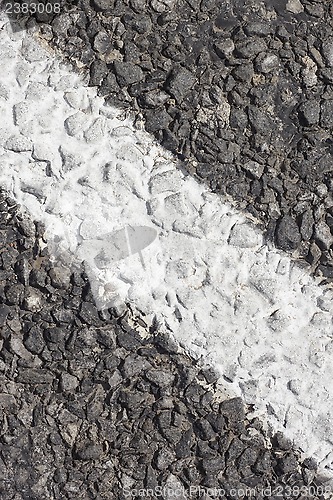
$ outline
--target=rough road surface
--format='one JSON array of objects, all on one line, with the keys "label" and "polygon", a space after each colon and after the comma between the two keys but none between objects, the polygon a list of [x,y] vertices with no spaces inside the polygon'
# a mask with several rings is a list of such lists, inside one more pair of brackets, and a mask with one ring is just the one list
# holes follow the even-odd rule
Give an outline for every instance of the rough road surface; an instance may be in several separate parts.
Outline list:
[{"label": "rough road surface", "polygon": [[[8,25],[2,31],[0,42],[4,72],[1,105],[4,126],[0,126],[1,164],[1,182],[8,187],[15,200],[26,207],[35,219],[45,223],[48,245],[54,261],[70,267],[83,261],[98,308],[108,308],[117,296],[120,305],[127,301],[145,314],[149,325],[158,320],[160,328],[169,333],[193,356],[214,366],[233,392],[255,407],[277,430],[282,430],[327,470],[333,470],[332,429],[333,409],[330,404],[333,389],[332,290],[318,285],[309,275],[307,268],[302,269],[279,251],[264,244],[262,235],[243,214],[178,169],[175,161],[146,132],[136,130],[120,111],[103,103],[94,90],[85,88],[83,82],[29,34],[5,32]],[[143,251],[141,263],[138,253],[113,263],[97,252],[95,243],[103,244],[103,237],[128,225],[154,227],[159,237]],[[105,237],[105,252],[109,250],[109,240]]]},{"label": "rough road surface", "polygon": [[258,219],[279,248],[293,253],[313,265],[315,273],[327,281],[333,280],[332,246],[333,242],[332,158],[333,96],[333,4],[326,0],[222,0],[101,0],[72,2],[60,0],[60,14],[32,16],[26,26],[34,26],[37,20],[44,37],[53,47],[57,47],[81,71],[88,71],[91,85],[96,86],[109,103],[135,110],[144,117],[146,129],[166,147],[186,162],[189,171],[207,182],[213,191],[228,194]]},{"label": "rough road surface", "polygon": [[[164,498],[173,498],[180,488],[185,496],[200,495],[199,486],[222,488],[226,498],[254,497],[246,487],[258,486],[255,498],[319,497],[326,487],[326,498],[332,496],[328,482],[320,490],[313,460],[303,458],[315,454],[326,469],[332,469],[331,388],[332,347],[331,292],[326,286],[320,290],[308,276],[309,268],[301,269],[278,251],[267,248],[261,234],[243,216],[172,166],[170,157],[165,156],[113,108],[106,108],[72,76],[31,38],[12,35],[1,40],[3,74],[0,102],[4,122],[0,127],[1,179],[17,199],[2,202],[2,261],[0,298],[3,382],[0,405],[3,410],[4,498],[119,498],[149,493],[142,488],[166,486]],[[269,99],[284,81],[285,73],[265,68],[261,52],[246,56],[238,37],[259,39],[269,45],[268,63],[274,62],[281,30],[279,15],[286,19],[285,25],[296,34],[288,38],[295,53],[301,37],[297,29],[305,24],[321,40],[315,53],[322,53],[323,64],[330,66],[322,22],[309,2],[275,2],[275,15],[270,4],[246,2],[245,8],[216,21],[214,6],[202,1],[200,10],[209,13],[203,32],[229,34],[234,47],[222,58],[214,44],[213,78],[209,85],[199,78],[200,59],[179,59],[153,47],[151,34],[178,30],[188,55],[202,19],[198,16],[187,23],[177,21],[181,4],[175,2],[97,2],[92,10],[88,4],[62,5],[61,16],[39,16],[40,32],[30,19],[30,30],[71,56],[88,82],[111,102],[135,111],[138,129],[143,116],[146,129],[186,161],[189,170],[209,179],[211,189],[228,193],[263,222],[280,247],[310,261],[312,271],[330,280],[331,253],[330,132],[325,112],[329,97],[328,72],[316,71],[307,75],[302,63],[297,87],[287,86],[286,97],[274,107]],[[89,243],[107,224],[116,226],[122,221],[133,222],[133,217],[158,226],[161,248],[148,256],[148,285],[140,274],[139,259],[113,276],[127,285],[118,292],[163,322],[145,327],[144,318],[115,319],[115,312],[97,313],[91,287],[102,276],[72,271],[54,259],[54,250],[64,240],[72,257],[79,242],[81,260],[88,260]],[[309,123],[304,105],[295,116],[277,115],[278,110],[297,109],[302,99],[302,77],[308,89],[321,91],[318,123]],[[220,371],[207,371],[178,350],[162,332],[162,323],[196,358],[208,354]],[[216,392],[209,393],[221,373],[229,386],[240,391],[248,405],[245,410],[239,398],[220,404]],[[292,434],[306,453],[294,452],[284,436],[264,427],[254,409],[261,405],[268,413],[268,420]],[[15,213],[18,199],[29,207],[35,218],[49,222],[51,265],[40,226]],[[271,21],[274,31],[260,34],[248,26],[253,16]],[[295,161],[296,176],[281,163],[270,165],[270,158],[286,156]],[[134,24],[143,19],[141,7],[157,22],[143,32]],[[236,128],[230,118],[238,111],[246,113],[249,125]],[[81,58],[76,30],[82,24],[79,36],[93,46]],[[294,139],[295,126],[302,138],[318,149],[303,150]],[[133,43],[144,38],[150,42],[136,59]],[[101,67],[107,70],[100,83],[92,80],[92,72]],[[300,157],[309,166],[305,177],[297,174]],[[236,84],[229,90],[214,81],[219,76]],[[198,51],[203,54],[211,42],[201,35]],[[249,82],[240,75],[252,65],[256,69]],[[326,5],[322,17],[329,25],[330,13]],[[260,113],[272,113],[271,121],[263,122]],[[246,104],[232,102],[239,92]],[[254,186],[262,188],[252,204]],[[251,186],[250,193],[241,194],[245,184]],[[295,489],[280,489],[283,481]],[[158,58],[169,61],[159,68]],[[189,154],[184,144],[190,136]],[[226,171],[235,168],[229,180]],[[194,95],[201,97],[195,108]],[[328,163],[321,169],[323,155]],[[175,35],[169,42],[172,52]],[[218,73],[223,64],[227,73]]]},{"label": "rough road surface", "polygon": [[108,312],[98,313],[84,272],[68,273],[68,269],[52,265],[43,238],[43,227],[20,212],[16,202],[0,192],[0,410],[0,495],[2,500],[61,499],[89,499],[162,498],[169,500],[176,498],[263,499],[295,498],[304,500],[330,498],[332,488],[317,474],[315,462],[294,449],[281,433],[271,434],[253,414],[251,407],[244,406],[240,398],[229,399],[216,387],[217,377],[213,370],[203,369],[156,329],[147,329],[141,319],[137,324],[135,317],[116,317]]}]

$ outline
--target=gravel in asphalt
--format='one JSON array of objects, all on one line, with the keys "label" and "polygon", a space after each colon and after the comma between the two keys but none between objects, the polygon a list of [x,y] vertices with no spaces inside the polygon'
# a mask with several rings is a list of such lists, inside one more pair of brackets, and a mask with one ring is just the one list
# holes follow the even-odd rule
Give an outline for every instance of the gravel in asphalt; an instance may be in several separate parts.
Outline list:
[{"label": "gravel in asphalt", "polygon": [[205,0],[198,2],[190,0],[103,0],[69,2],[60,0],[60,14],[35,14],[26,24],[31,28],[38,24],[45,40],[58,49],[81,71],[89,72],[90,85],[99,87],[100,94],[111,104],[131,109],[144,118],[146,130],[153,134],[163,145],[181,158],[191,173],[208,184],[213,191],[228,195],[260,221],[268,239],[273,240],[278,247],[310,263],[323,282],[333,282],[332,242],[333,224],[332,176],[333,70],[332,3],[325,0],[248,0],[244,2]]},{"label": "gravel in asphalt", "polygon": [[3,500],[36,499],[82,499],[173,498],[271,499],[285,498],[312,499],[330,498],[331,488],[318,473],[314,460],[295,449],[282,433],[272,434],[239,398],[228,398],[218,390],[216,373],[211,369],[202,367],[187,356],[169,338],[159,333],[158,325],[148,328],[128,312],[110,310],[98,312],[95,307],[87,278],[79,268],[74,273],[51,263],[43,237],[43,226],[22,213],[19,206],[1,190],[0,195],[0,418],[0,495]]}]

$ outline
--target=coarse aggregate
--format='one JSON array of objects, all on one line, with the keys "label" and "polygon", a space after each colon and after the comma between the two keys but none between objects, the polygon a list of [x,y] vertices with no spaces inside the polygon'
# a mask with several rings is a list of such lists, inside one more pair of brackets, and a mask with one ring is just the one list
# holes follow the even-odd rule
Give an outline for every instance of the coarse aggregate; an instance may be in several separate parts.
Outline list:
[{"label": "coarse aggregate", "polygon": [[[158,321],[160,330],[169,333],[194,359],[201,359],[215,368],[231,392],[255,408],[257,416],[268,421],[276,431],[282,431],[309,455],[315,457],[320,467],[328,473],[333,472],[332,427],[332,345],[332,290],[311,277],[307,266],[302,266],[263,240],[263,235],[245,214],[182,170],[175,159],[145,131],[138,128],[123,110],[105,104],[94,88],[87,88],[85,80],[75,73],[38,38],[27,32],[13,33],[7,19],[1,19],[0,32],[1,65],[3,69],[0,103],[2,116],[0,127],[1,183],[34,219],[44,223],[46,240],[53,260],[69,268],[83,262],[98,310],[126,302],[143,312],[149,326]],[[120,240],[126,226],[145,228],[158,236],[140,253],[129,254]]]},{"label": "coarse aggregate", "polygon": [[257,218],[268,238],[280,248],[311,264],[314,273],[326,283],[333,280],[332,246],[333,242],[332,158],[333,94],[333,5],[327,0],[200,0],[80,0],[71,2],[60,0],[60,14],[36,14],[27,20],[26,26],[40,30],[45,40],[60,51],[79,71],[88,73],[91,87],[95,85],[108,103],[130,109],[145,120],[145,126],[161,143],[186,163],[187,168],[195,177],[208,183],[212,191],[225,194]]},{"label": "coarse aggregate", "polygon": [[[268,236],[282,249],[306,260],[326,284],[332,277],[332,238],[331,123],[332,105],[330,70],[332,66],[331,8],[329,3],[290,1],[286,2],[244,2],[244,6],[228,4],[228,17],[225,10],[217,21],[216,11],[227,7],[227,3],[155,1],[149,2],[105,2],[62,4],[62,16],[47,19],[37,15],[43,36],[76,64],[79,71],[89,71],[91,85],[97,87],[108,103],[131,109],[144,118],[146,127],[165,147],[178,154],[193,175],[207,182],[213,191],[228,195],[262,222]],[[91,432],[85,415],[86,422],[75,423],[83,430],[78,439],[74,426],[74,437],[64,441],[66,451],[73,459],[53,493],[54,482],[47,456],[51,447],[49,441],[44,439],[45,472],[43,481],[35,470],[30,476],[39,478],[31,487],[25,498],[89,498],[121,498],[125,488],[142,487],[152,484],[166,484],[175,490],[179,484],[192,485],[192,476],[176,474],[174,461],[183,463],[166,444],[167,466],[157,467],[166,459],[155,451],[150,466],[158,480],[151,483],[128,474],[125,455],[125,473],[120,465],[122,460],[109,453],[110,444],[94,419]],[[260,477],[259,491],[263,484],[280,485],[279,481],[301,481],[297,487],[321,484],[304,479],[314,465],[311,460],[301,461],[289,443],[284,451],[283,435],[267,437],[260,428],[260,444],[264,442],[270,454],[271,471],[259,474],[249,458],[251,473]],[[228,465],[222,470],[219,445],[212,445],[217,455],[201,454],[200,444],[191,447],[200,479],[196,482],[205,486],[218,485],[239,490],[246,484],[241,473],[234,472],[243,457],[256,455],[244,445],[227,474]],[[81,402],[87,393],[75,379],[77,373],[70,370],[61,377],[53,365],[42,372],[37,360],[38,374],[31,371],[18,388],[27,387],[26,400],[34,399],[30,407],[43,403],[27,394],[41,374],[51,392],[57,377],[58,392],[75,401],[68,392],[81,393]],[[30,291],[9,290],[3,302],[2,316],[7,315],[8,300],[26,300],[26,304],[34,304],[44,294],[34,294],[33,287],[45,286],[44,275],[31,273]],[[78,324],[95,339],[94,327],[90,315],[96,315],[87,283],[81,275],[75,287],[85,287],[88,299],[80,297]],[[118,348],[118,334],[123,332],[123,321],[109,316],[106,329]],[[16,479],[28,471],[30,447],[23,448],[24,459],[18,458],[12,474]],[[30,431],[23,430],[30,443],[41,441],[40,428],[33,421],[34,409],[22,421],[38,428],[36,441]],[[179,366],[168,351],[166,365],[175,364],[170,377],[161,360],[163,367],[160,379],[172,381]],[[137,416],[129,419],[133,402],[131,396],[121,411],[131,426]],[[142,450],[129,451],[122,443],[120,450],[132,457],[131,474]],[[88,350],[99,353],[101,346],[98,338],[83,351],[83,373]],[[90,446],[100,446],[97,455],[80,458],[81,450]],[[102,481],[111,459],[115,471],[109,483]],[[285,456],[294,460],[294,469],[276,465]],[[20,498],[18,492],[25,479],[17,487],[12,480],[9,498]],[[145,372],[142,392],[157,381]],[[217,469],[204,468],[207,458],[217,460]],[[23,151],[30,144],[12,144],[13,151]],[[180,433],[189,425],[197,437],[195,424],[187,419]],[[125,382],[136,393],[138,386],[132,384],[133,374]],[[250,416],[244,425],[252,437],[252,424]],[[82,460],[95,461],[93,466],[82,467]],[[232,400],[237,413],[242,402]],[[51,276],[56,284],[58,274],[51,269]],[[48,425],[55,416],[46,412]],[[99,397],[106,404],[109,393]],[[164,449],[158,437],[156,449]],[[93,377],[87,384],[96,387]],[[76,125],[68,122],[68,132]],[[96,479],[91,488],[90,474]],[[42,338],[48,340],[48,333],[42,332]],[[92,491],[99,484],[102,492]],[[236,482],[229,486],[228,477]],[[174,415],[167,407],[171,421]],[[242,443],[243,436],[236,434]]]},{"label": "coarse aggregate", "polygon": [[97,311],[87,278],[81,268],[73,272],[50,261],[42,224],[34,221],[2,190],[0,196],[0,430],[0,495],[2,500],[41,499],[89,499],[162,498],[220,498],[225,500],[250,498],[275,500],[279,498],[318,499],[331,498],[331,486],[317,470],[316,462],[299,451],[281,432],[274,433],[252,414],[252,409],[239,398],[231,398],[217,387],[218,376],[213,369],[204,368],[188,356],[167,336],[160,334],[157,324],[150,328],[132,312],[112,310]]}]

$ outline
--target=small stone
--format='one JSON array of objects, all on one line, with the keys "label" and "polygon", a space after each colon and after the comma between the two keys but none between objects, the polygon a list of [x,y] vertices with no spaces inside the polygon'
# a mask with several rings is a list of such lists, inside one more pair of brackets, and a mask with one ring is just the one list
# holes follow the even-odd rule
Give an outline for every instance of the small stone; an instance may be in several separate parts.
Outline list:
[{"label": "small stone", "polygon": [[10,305],[16,305],[20,304],[23,297],[24,291],[24,287],[20,284],[16,284],[14,285],[10,285],[6,290],[5,295],[6,293],[7,303]]},{"label": "small stone", "polygon": [[55,16],[55,17],[52,23],[52,31],[58,36],[66,36],[67,34],[67,30],[71,27],[72,21],[69,13],[65,12],[59,15]]},{"label": "small stone", "polygon": [[329,312],[331,308],[331,306],[333,302],[333,291],[331,290],[325,290],[322,295],[323,296],[318,297],[317,302],[318,306],[322,311]]},{"label": "small stone", "polygon": [[42,288],[45,287],[46,278],[47,276],[45,271],[41,269],[32,269],[30,273],[29,280],[30,285],[34,287]]},{"label": "small stone", "polygon": [[97,118],[93,123],[88,129],[88,130],[84,132],[84,137],[88,143],[97,142],[102,140],[104,136],[104,130],[103,121],[101,118]]},{"label": "small stone", "polygon": [[103,54],[110,50],[112,47],[111,40],[109,36],[106,32],[102,31],[98,33],[97,33],[94,39],[94,41],[93,46],[96,51]]},{"label": "small stone", "polygon": [[232,228],[230,232],[230,237],[229,235],[228,243],[233,246],[241,248],[253,248],[259,245],[261,240],[259,233],[257,233],[253,227],[248,224],[235,224]]},{"label": "small stone", "polygon": [[258,38],[254,38],[252,39],[247,41],[247,42],[240,44],[236,46],[236,52],[237,56],[243,58],[247,59],[251,59],[261,52],[265,52],[267,48],[265,43],[262,39]]},{"label": "small stone", "polygon": [[205,379],[208,384],[212,384],[217,382],[220,376],[218,372],[215,368],[209,367],[202,369],[202,374],[205,378]]},{"label": "small stone", "polygon": [[276,446],[282,450],[286,451],[291,449],[292,445],[291,441],[280,431],[279,431],[273,436],[272,440],[275,445]]},{"label": "small stone", "polygon": [[277,27],[276,32],[277,37],[281,39],[282,41],[286,41],[290,39],[291,34],[289,32],[286,28],[285,26],[281,25]]},{"label": "small stone", "polygon": [[51,384],[54,377],[53,373],[46,369],[33,369],[19,368],[19,372],[16,381],[21,383],[32,384],[32,385],[37,384]]},{"label": "small stone", "polygon": [[12,335],[10,340],[10,344],[11,350],[21,358],[27,360],[31,360],[32,358],[32,354],[27,350],[23,344],[22,340],[20,337]]},{"label": "small stone", "polygon": [[281,219],[277,225],[276,234],[276,242],[277,246],[283,250],[289,251],[295,250],[299,245],[301,241],[301,237],[298,226],[293,218],[288,215],[284,215]]},{"label": "small stone", "polygon": [[116,369],[108,379],[108,383],[111,389],[115,388],[123,382],[123,378],[120,372]]},{"label": "small stone", "polygon": [[333,243],[333,234],[332,236],[329,226],[323,221],[321,221],[315,224],[315,238],[318,245],[318,246],[324,250],[328,250],[331,246]]},{"label": "small stone", "polygon": [[193,88],[196,82],[196,77],[190,71],[185,68],[180,67],[179,69],[173,71],[169,80],[166,86],[166,88],[170,93],[178,102],[182,102],[187,93]]},{"label": "small stone", "polygon": [[176,458],[174,452],[173,452],[167,448],[162,448],[162,449],[158,451],[156,459],[156,465],[157,469],[161,470],[165,470],[166,469],[174,462]]},{"label": "small stone", "polygon": [[90,77],[89,86],[100,86],[103,80],[107,74],[108,73],[108,69],[107,64],[103,61],[96,59],[92,64],[90,68]]},{"label": "small stone", "polygon": [[141,14],[147,6],[146,4],[146,0],[130,0],[130,5],[133,10],[134,11],[139,14]]},{"label": "small stone", "polygon": [[317,2],[316,2],[312,4],[309,3],[305,4],[305,11],[312,16],[320,19],[324,19],[325,13],[323,5],[321,5]]},{"label": "small stone", "polygon": [[4,393],[0,393],[0,409],[2,413],[4,409],[8,412],[13,412],[17,411],[17,402],[15,396],[11,394]]},{"label": "small stone", "polygon": [[[330,278],[330,282],[332,277],[333,279],[333,265],[328,264],[324,263],[326,264],[321,264],[318,268],[318,269],[323,276],[327,278]],[[322,366],[321,364],[320,368]]]},{"label": "small stone", "polygon": [[52,286],[59,289],[66,288],[68,287],[70,280],[70,271],[62,266],[56,266],[50,270],[48,274],[51,279]]},{"label": "small stone", "polygon": [[[178,500],[186,500],[189,498],[185,491],[183,483],[180,481],[178,477],[172,474],[170,474],[167,478],[166,482],[165,483],[165,487],[163,490],[163,496],[164,500],[175,500],[176,497],[177,499]],[[208,496],[206,494],[207,498],[208,500]]]},{"label": "small stone", "polygon": [[0,304],[0,327],[2,327],[5,325],[7,317],[10,311],[10,307],[4,304]]},{"label": "small stone", "polygon": [[245,26],[244,29],[245,33],[249,36],[266,36],[272,33],[272,29],[269,23],[257,22],[251,22]]},{"label": "small stone", "polygon": [[300,231],[302,236],[305,241],[309,241],[311,239],[313,232],[314,223],[314,219],[313,214],[311,210],[308,210],[302,214],[301,221]]},{"label": "small stone", "polygon": [[114,0],[93,0],[93,5],[97,11],[102,11],[104,12],[112,10],[114,7]]},{"label": "small stone", "polygon": [[103,445],[91,440],[86,440],[78,443],[76,447],[76,454],[78,459],[86,461],[92,460],[96,460],[100,459],[103,454],[104,456],[104,450]]},{"label": "small stone", "polygon": [[75,390],[78,386],[79,384],[79,380],[74,376],[68,373],[63,373],[60,378],[60,382],[61,390],[65,392],[75,392]]},{"label": "small stone", "polygon": [[234,69],[232,73],[235,78],[243,82],[249,82],[252,80],[254,73],[253,64],[251,63],[246,63],[248,64],[243,64],[238,66]]},{"label": "small stone", "polygon": [[9,91],[4,84],[0,84],[0,98],[5,99],[3,100],[8,100],[10,92]]},{"label": "small stone", "polygon": [[303,466],[310,470],[315,471],[317,470],[318,466],[316,460],[313,458],[306,458],[303,462]]},{"label": "small stone", "polygon": [[161,13],[173,8],[175,3],[175,0],[150,0],[150,4],[153,10],[154,10],[159,13]]},{"label": "small stone", "polygon": [[149,381],[152,382],[162,388],[170,386],[172,386],[174,382],[174,376],[173,374],[163,370],[149,370],[146,372],[146,376]]},{"label": "small stone", "polygon": [[310,246],[309,253],[308,257],[307,258],[308,262],[314,266],[317,264],[321,257],[322,252],[321,251],[317,244],[313,241],[312,241]]},{"label": "small stone", "polygon": [[70,150],[68,150],[62,146],[59,146],[59,151],[62,163],[62,168],[64,172],[68,172],[80,166],[82,161],[81,157],[77,154],[72,153]]},{"label": "small stone", "polygon": [[220,457],[216,457],[218,458],[207,459],[203,461],[203,468],[206,474],[218,474],[225,469],[225,460]]},{"label": "small stone", "polygon": [[147,108],[154,108],[159,107],[167,102],[170,98],[169,94],[163,91],[156,89],[158,90],[153,90],[149,92],[144,93],[141,97],[142,102],[144,107]]},{"label": "small stone", "polygon": [[36,39],[27,37],[23,39],[21,49],[21,53],[24,58],[29,62],[43,61],[48,60],[49,56],[47,49],[40,45]]},{"label": "small stone", "polygon": [[278,464],[280,469],[283,474],[291,473],[297,471],[298,467],[298,464],[297,459],[293,453],[289,453],[278,460]]},{"label": "small stone", "polygon": [[188,429],[187,431],[183,433],[183,435],[181,439],[177,444],[175,448],[176,456],[178,459],[183,458],[189,457],[191,454],[191,439],[193,434],[192,429]]},{"label": "small stone", "polygon": [[266,54],[261,54],[256,58],[255,65],[257,70],[262,73],[266,74],[276,70],[279,66],[279,58],[274,54],[264,53]]},{"label": "small stone", "polygon": [[52,311],[52,315],[56,321],[58,323],[62,324],[67,325],[72,323],[74,319],[74,312],[70,309],[66,309],[58,308],[58,307]]},{"label": "small stone", "polygon": [[294,379],[292,380],[290,380],[287,385],[288,389],[294,394],[298,396],[300,394],[301,388],[301,384],[300,380]]},{"label": "small stone", "polygon": [[322,68],[319,73],[323,80],[327,83],[333,84],[333,67],[331,68]]},{"label": "small stone", "polygon": [[267,112],[263,110],[256,106],[248,106],[248,114],[249,120],[251,124],[255,131],[259,134],[263,134],[263,136],[267,136],[267,134],[271,133],[273,129],[273,123],[271,118]]},{"label": "small stone", "polygon": [[150,18],[149,15],[146,15],[142,12],[140,16],[133,16],[129,15],[129,16],[124,15],[123,21],[126,27],[128,27],[133,30],[140,34],[144,34],[147,36],[150,32],[152,27],[152,23]]},{"label": "small stone", "polygon": [[25,346],[31,353],[36,354],[40,354],[43,350],[45,346],[45,343],[43,335],[39,327],[37,326],[32,326],[23,341]]},{"label": "small stone", "polygon": [[237,459],[244,453],[245,449],[245,445],[238,437],[234,437],[228,449],[228,459],[232,461]]},{"label": "small stone", "polygon": [[204,441],[214,439],[216,435],[216,434],[211,425],[206,419],[202,419],[195,422],[194,429],[197,436]]},{"label": "small stone", "polygon": [[13,113],[14,121],[15,125],[20,126],[24,125],[29,121],[31,116],[29,106],[25,101],[18,103],[13,106]]},{"label": "small stone", "polygon": [[10,150],[14,152],[18,152],[31,151],[33,146],[32,147],[32,142],[27,138],[22,135],[18,135],[20,136],[13,136],[8,139],[5,144],[5,148]]},{"label": "small stone", "polygon": [[53,477],[55,482],[59,484],[63,484],[68,482],[68,476],[67,472],[65,468],[57,468],[54,473]]},{"label": "small stone", "polygon": [[42,295],[37,289],[30,287],[26,290],[25,295],[25,297],[23,303],[23,307],[29,311],[34,312],[35,312],[39,311],[42,307]]},{"label": "small stone", "polygon": [[32,220],[27,217],[25,217],[17,222],[17,226],[20,232],[25,236],[31,238],[35,236],[35,226]]},{"label": "small stone", "polygon": [[68,338],[69,334],[64,328],[56,327],[52,327],[50,328],[46,328],[44,331],[44,336],[47,341],[58,345],[63,344],[66,340]]},{"label": "small stone", "polygon": [[262,175],[264,171],[264,166],[253,160],[250,160],[244,164],[244,168],[249,172],[256,178],[259,179]]},{"label": "small stone", "polygon": [[223,416],[227,417],[228,427],[232,430],[236,432],[241,432],[244,427],[244,420],[245,412],[243,402],[241,398],[237,397],[227,400],[223,401],[220,405],[220,410]]},{"label": "small stone", "polygon": [[137,349],[143,345],[143,341],[139,338],[135,331],[133,330],[134,331],[126,332],[121,332],[118,337],[118,342],[120,346],[125,348],[126,350],[133,351],[137,350]]},{"label": "small stone", "polygon": [[220,414],[216,412],[212,412],[207,415],[207,419],[216,433],[221,433],[225,430],[226,426],[226,421],[224,417]]},{"label": "small stone", "polygon": [[82,132],[87,119],[86,115],[82,112],[78,112],[70,116],[65,120],[64,124],[67,134],[73,137],[74,137],[81,133]]},{"label": "small stone", "polygon": [[91,325],[97,322],[99,322],[99,317],[97,308],[92,303],[88,302],[83,302],[81,305],[79,316],[84,322]]},{"label": "small stone", "polygon": [[153,111],[147,110],[145,113],[146,130],[150,133],[153,133],[159,130],[162,130],[167,128],[172,119],[168,113],[163,109],[161,110],[151,110]]},{"label": "small stone", "polygon": [[217,54],[220,58],[226,58],[231,56],[234,50],[235,46],[233,40],[229,38],[227,38],[222,41],[214,45],[215,50]]},{"label": "small stone", "polygon": [[325,199],[328,194],[328,189],[326,185],[327,184],[322,183],[320,184],[318,184],[315,189],[315,192],[320,198]]},{"label": "small stone", "polygon": [[311,57],[307,56],[303,56],[305,57],[302,57],[302,64],[301,75],[302,79],[306,86],[311,87],[312,87],[317,84],[317,80],[318,80],[317,76],[318,68],[316,64]]},{"label": "small stone", "polygon": [[300,0],[288,0],[286,6],[286,10],[294,14],[299,14],[302,12],[304,12],[304,8]]},{"label": "small stone", "polygon": [[329,38],[329,39],[322,42],[321,52],[325,59],[327,63],[330,67],[333,67],[333,38]]},{"label": "small stone", "polygon": [[141,357],[139,357],[135,355],[130,355],[126,357],[122,370],[125,376],[129,378],[136,376],[141,373],[145,370],[151,368],[151,364],[145,359]]},{"label": "small stone", "polygon": [[333,100],[324,100],[326,101],[322,101],[320,109],[320,125],[325,128],[332,128],[333,126]]},{"label": "small stone", "polygon": [[114,61],[114,67],[118,83],[122,86],[127,86],[144,80],[144,74],[142,70],[138,65],[128,62]]},{"label": "small stone", "polygon": [[26,100],[38,101],[43,98],[46,97],[48,91],[48,87],[42,83],[38,82],[32,82],[28,85],[27,89],[25,97],[26,97]]},{"label": "small stone", "polygon": [[299,110],[301,118],[305,123],[306,126],[310,126],[318,123],[319,122],[320,114],[320,106],[317,100],[310,100],[301,105]]}]

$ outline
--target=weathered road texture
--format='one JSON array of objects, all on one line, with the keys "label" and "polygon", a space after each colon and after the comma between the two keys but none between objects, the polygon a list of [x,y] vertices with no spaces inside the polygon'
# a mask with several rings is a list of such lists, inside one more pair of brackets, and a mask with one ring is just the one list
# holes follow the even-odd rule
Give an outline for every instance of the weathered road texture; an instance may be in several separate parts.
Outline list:
[{"label": "weathered road texture", "polygon": [[[245,498],[241,492],[258,490],[249,498],[264,499],[263,491],[272,491],[272,498],[287,498],[288,492],[293,491],[293,498],[309,498],[300,495],[309,492],[314,500],[329,498],[329,487],[319,477],[313,460],[301,456],[282,435],[264,431],[262,424],[238,398],[224,399],[216,391],[216,374],[211,369],[202,369],[156,329],[146,330],[144,338],[128,319],[96,311],[85,273],[76,272],[71,274],[64,268],[52,264],[43,243],[43,227],[20,213],[15,202],[0,192],[0,476],[0,495],[2,500],[45,499],[126,499],[134,491],[158,491],[157,487],[166,488],[164,498],[190,498],[199,498],[199,493],[213,487],[225,491],[224,499]],[[185,493],[179,496],[181,488]]]},{"label": "weathered road texture", "polygon": [[[146,128],[167,148],[184,160],[189,171],[209,184],[212,190],[229,195],[261,221],[268,237],[274,240],[277,246],[311,263],[315,273],[326,282],[333,280],[332,244],[333,240],[332,162],[333,146],[332,134],[333,118],[333,12],[331,2],[307,0],[226,1],[206,0],[95,0],[91,2],[79,0],[75,2],[61,1],[61,15],[36,15],[45,40],[58,49],[81,70],[89,71],[90,85],[97,86],[107,102],[131,109],[144,116]],[[36,17],[27,22],[29,27],[36,25]]]},{"label": "weathered road texture", "polygon": [[[294,263],[279,251],[264,244],[262,234],[245,216],[176,167],[169,154],[142,130],[136,130],[121,110],[103,104],[93,88],[87,89],[77,75],[69,70],[26,33],[7,34],[6,26],[1,29],[0,46],[3,71],[0,102],[2,121],[0,125],[0,183],[7,186],[16,201],[26,207],[35,219],[45,223],[48,247],[53,259],[71,265],[72,260],[84,261],[95,300],[113,298],[114,294],[146,314],[150,325],[157,318],[162,331],[170,332],[195,359],[203,358],[217,369],[231,390],[262,413],[276,430],[282,430],[310,455],[316,456],[322,467],[332,470],[333,410],[330,404],[333,392],[332,290],[324,286],[318,287],[307,271]],[[143,252],[144,267],[137,254],[122,260],[104,270],[94,264],[96,239],[128,224],[149,226],[158,230],[158,239]]]}]

